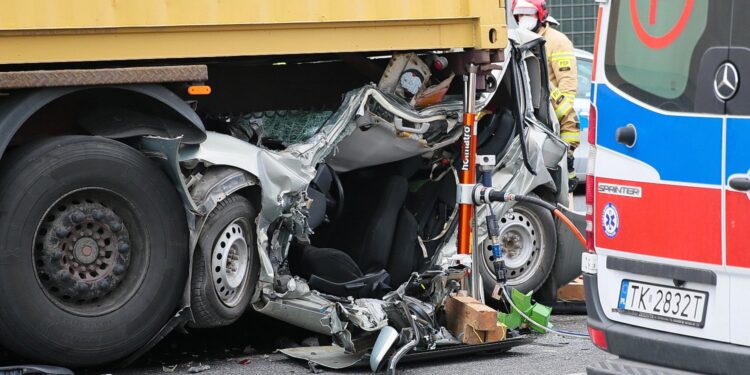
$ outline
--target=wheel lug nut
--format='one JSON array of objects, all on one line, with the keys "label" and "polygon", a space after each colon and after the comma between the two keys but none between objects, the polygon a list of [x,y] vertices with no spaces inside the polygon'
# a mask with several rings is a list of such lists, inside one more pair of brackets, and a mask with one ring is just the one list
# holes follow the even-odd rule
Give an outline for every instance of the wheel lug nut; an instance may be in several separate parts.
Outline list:
[{"label": "wheel lug nut", "polygon": [[63,283],[66,283],[70,281],[71,280],[71,276],[68,272],[62,271],[57,274],[58,276],[58,280]]},{"label": "wheel lug nut", "polygon": [[103,212],[100,210],[94,210],[92,213],[92,218],[98,221],[101,221],[105,216],[104,212]]},{"label": "wheel lug nut", "polygon": [[118,232],[122,230],[123,229],[123,225],[121,223],[114,221],[110,223],[110,229],[114,232]]},{"label": "wheel lug nut", "polygon": [[75,224],[79,224],[84,220],[86,216],[85,215],[82,211],[75,211],[69,215],[69,219]]},{"label": "wheel lug nut", "polygon": [[113,269],[113,273],[118,276],[123,274],[126,270],[124,266],[117,264]]},{"label": "wheel lug nut", "polygon": [[59,227],[55,229],[55,235],[60,239],[62,239],[66,237],[70,234],[70,232],[67,228]]},{"label": "wheel lug nut", "polygon": [[129,252],[129,244],[125,243],[126,242],[121,242],[118,246],[118,250],[121,254],[125,254]]}]

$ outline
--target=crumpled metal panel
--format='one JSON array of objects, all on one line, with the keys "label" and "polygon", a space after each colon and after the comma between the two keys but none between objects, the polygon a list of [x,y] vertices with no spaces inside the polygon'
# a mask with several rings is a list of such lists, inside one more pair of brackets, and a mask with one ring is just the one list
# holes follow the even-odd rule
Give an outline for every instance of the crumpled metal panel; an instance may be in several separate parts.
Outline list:
[{"label": "crumpled metal panel", "polygon": [[226,165],[242,169],[257,177],[262,189],[261,209],[257,219],[257,242],[261,264],[261,281],[272,282],[274,278],[272,266],[266,250],[268,246],[268,229],[271,223],[283,215],[284,211],[290,209],[292,205],[297,203],[296,199],[292,197],[305,191],[309,183],[315,175],[315,167],[306,164],[298,158],[286,152],[280,152],[261,148],[227,135],[213,132],[207,132],[207,140],[199,146],[185,146],[181,151],[180,155],[181,161],[199,160],[205,162],[209,165]]},{"label": "crumpled metal panel", "polygon": [[366,352],[350,354],[340,347],[331,345],[333,346],[304,347],[281,349],[280,352],[290,357],[308,361],[332,369],[338,370],[358,365],[362,366],[368,363],[365,359]]},{"label": "crumpled metal panel", "polygon": [[[295,206],[305,204],[305,192],[309,183],[315,176],[315,166],[335,151],[338,143],[356,128],[355,116],[364,114],[368,99],[372,98],[387,110],[404,119],[418,123],[444,120],[449,116],[458,117],[463,103],[459,100],[451,100],[419,111],[412,108],[399,99],[384,93],[373,86],[368,85],[348,92],[338,110],[332,114],[320,131],[306,141],[292,145],[281,151],[265,149],[224,134],[208,131],[206,141],[197,146],[184,146],[180,153],[180,161],[198,160],[210,165],[227,165],[242,169],[257,177],[262,190],[261,206],[257,221],[257,241],[261,263],[261,282],[273,282],[274,276],[273,267],[266,251],[269,247],[268,229],[273,222],[294,210]],[[478,108],[483,108],[492,96],[489,92],[478,99]]]}]

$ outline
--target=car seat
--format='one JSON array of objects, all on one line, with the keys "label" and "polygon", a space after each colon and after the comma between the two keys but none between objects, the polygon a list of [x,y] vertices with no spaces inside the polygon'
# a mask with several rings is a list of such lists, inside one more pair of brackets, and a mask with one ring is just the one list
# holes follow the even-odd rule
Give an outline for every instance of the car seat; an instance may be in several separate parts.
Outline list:
[{"label": "car seat", "polygon": [[348,200],[345,205],[343,214],[329,234],[324,248],[311,245],[302,247],[291,264],[295,273],[308,279],[311,288],[331,295],[377,298],[382,296],[396,286],[406,281],[416,265],[417,223],[413,215],[403,207],[408,191],[408,184],[406,178],[400,175],[374,177],[364,184],[358,184],[359,191],[355,194],[347,194]]}]

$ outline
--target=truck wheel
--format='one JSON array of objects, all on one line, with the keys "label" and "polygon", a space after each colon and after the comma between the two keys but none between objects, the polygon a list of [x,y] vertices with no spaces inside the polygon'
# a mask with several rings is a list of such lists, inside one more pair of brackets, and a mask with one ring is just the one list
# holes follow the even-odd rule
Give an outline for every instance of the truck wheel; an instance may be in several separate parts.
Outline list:
[{"label": "truck wheel", "polygon": [[[554,263],[557,242],[555,224],[551,213],[541,207],[521,202],[515,205],[512,210],[499,218],[500,236],[506,266],[507,286],[511,288],[515,288],[524,293],[538,290],[544,283],[550,274]],[[483,245],[484,253],[482,258],[484,263],[480,268],[486,293],[491,293],[496,283],[496,276],[493,263],[494,259],[490,247],[490,241],[486,240]]]},{"label": "truck wheel", "polygon": [[250,201],[240,195],[233,195],[220,202],[207,219],[194,256],[191,305],[195,319],[191,326],[201,328],[223,326],[231,324],[243,314],[254,291],[258,278],[260,265],[255,245],[254,224],[256,211]]},{"label": "truck wheel", "polygon": [[66,366],[93,366],[123,358],[144,345],[162,326],[174,312],[186,280],[188,239],[184,209],[172,184],[154,163],[135,150],[121,143],[100,137],[67,136],[51,138],[22,147],[3,159],[0,172],[0,344],[32,360]]}]

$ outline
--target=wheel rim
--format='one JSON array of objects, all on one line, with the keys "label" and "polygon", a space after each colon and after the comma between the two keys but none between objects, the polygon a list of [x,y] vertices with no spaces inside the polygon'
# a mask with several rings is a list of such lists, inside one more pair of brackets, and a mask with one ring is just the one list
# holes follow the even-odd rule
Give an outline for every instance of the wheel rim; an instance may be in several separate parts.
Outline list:
[{"label": "wheel rim", "polygon": [[247,277],[249,272],[250,254],[247,237],[249,225],[248,219],[241,218],[235,220],[226,227],[222,231],[214,246],[212,254],[212,277],[214,288],[222,303],[229,307],[234,307],[240,302],[247,284]]},{"label": "wheel rim", "polygon": [[[500,240],[507,272],[508,283],[512,285],[519,285],[529,280],[538,269],[545,250],[543,246],[545,238],[541,229],[542,225],[541,220],[535,213],[523,206],[518,205],[499,219],[500,233]],[[490,246],[491,242],[487,239],[484,244],[485,253],[484,260],[485,266],[490,273],[494,275],[494,258]]]},{"label": "wheel rim", "polygon": [[78,315],[98,315],[107,313],[124,305],[138,289],[145,275],[148,250],[142,241],[146,234],[135,218],[133,206],[123,197],[109,190],[92,188],[69,193],[49,207],[39,224],[34,239],[33,260],[37,278],[40,286],[50,300],[65,310]]}]

